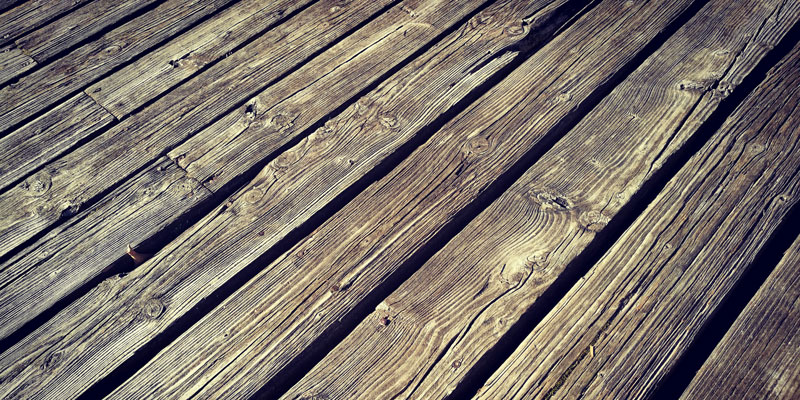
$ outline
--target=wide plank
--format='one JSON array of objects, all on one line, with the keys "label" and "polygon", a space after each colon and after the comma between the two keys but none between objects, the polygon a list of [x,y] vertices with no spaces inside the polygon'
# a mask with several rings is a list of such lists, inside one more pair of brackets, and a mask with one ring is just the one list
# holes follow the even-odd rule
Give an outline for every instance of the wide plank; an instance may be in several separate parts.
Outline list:
[{"label": "wide plank", "polygon": [[181,221],[212,194],[198,182],[190,178],[169,159],[162,158],[105,197],[100,202],[78,214],[66,224],[61,225],[0,265],[0,338],[5,338],[54,304],[123,260],[130,261],[126,252],[128,244],[139,250],[145,240]]},{"label": "wide plank", "polygon": [[46,113],[7,135],[0,138],[0,191],[9,185],[18,181],[48,162],[55,159],[83,140],[115,121],[114,117],[83,93],[79,93]]},{"label": "wide plank", "polygon": [[[461,211],[540,142],[538,141],[584,107],[580,105],[597,93],[609,77],[636,60],[637,53],[689,6],[690,2],[667,7],[635,3],[620,10],[620,1],[602,2],[523,63],[505,79],[456,116],[386,176],[374,183],[288,252],[277,259],[169,345],[110,397],[131,398],[145,388],[156,387],[155,393],[173,395],[175,388],[188,387],[204,398],[278,395],[271,391],[280,386],[281,372],[319,349],[335,333],[340,321],[347,321],[364,300],[395,273],[402,273],[417,250],[458,218]],[[283,192],[283,168],[291,158],[271,164],[261,185],[248,187],[224,212],[256,219],[268,203]],[[285,226],[274,224],[261,232],[256,225],[242,230],[256,235]],[[201,281],[176,304],[183,304],[206,283]],[[305,148],[297,147],[299,154],[289,154],[302,160]],[[586,68],[596,72],[590,75],[580,74]],[[638,41],[627,40],[635,30]],[[392,396],[385,392],[377,398]]]},{"label": "wide plank", "polygon": [[716,347],[695,376],[681,398],[686,399],[795,399],[800,397],[800,346],[796,345],[800,333],[800,241],[798,237]]},{"label": "wide plank", "polygon": [[624,397],[634,399],[649,397],[748,267],[759,267],[751,264],[786,214],[800,199],[800,78],[796,72],[800,66],[800,47],[799,43],[726,121],[723,125],[673,178],[610,249],[567,293],[522,342],[484,387],[478,398],[607,398]]},{"label": "wide plank", "polygon": [[130,15],[156,2],[158,0],[93,0],[90,5],[76,9],[41,27],[15,40],[15,44],[39,63],[48,61],[58,54],[76,45],[105,28],[113,25]]},{"label": "wide plank", "polygon": [[214,0],[202,1],[168,0],[157,7],[118,27],[96,39],[65,54],[46,66],[21,77],[17,82],[0,89],[0,97],[3,101],[0,105],[0,133],[7,131],[38,113],[51,107],[70,95],[84,88],[103,75],[134,58],[234,0]]},{"label": "wide plank", "polygon": [[[334,398],[380,398],[387,397],[442,398],[469,381],[489,353],[576,257],[668,158],[685,142],[765,55],[766,45],[780,42],[800,15],[800,8],[789,9],[780,23],[771,20],[782,1],[751,0],[735,2],[712,0],[655,52],[501,196],[410,277],[290,391],[284,397],[324,395]],[[759,34],[748,36],[765,26]],[[379,324],[386,317],[386,327]]]},{"label": "wide plank", "polygon": [[68,1],[60,0],[29,0],[23,2],[4,11],[0,15],[0,44],[5,44],[12,41],[21,35],[29,31],[37,28],[64,13],[81,6],[92,0],[72,0]]},{"label": "wide plank", "polygon": [[377,0],[362,4],[355,1],[324,0],[315,4],[161,98],[149,106],[64,156],[48,163],[39,183],[17,185],[0,194],[0,255],[3,255],[54,224],[74,214],[88,201],[111,188],[139,169],[163,155],[167,149],[179,143],[234,107],[260,91],[270,82],[373,15],[381,10],[390,0]]},{"label": "wide plank", "polygon": [[23,53],[23,51],[12,45],[0,48],[0,86],[29,70],[37,65],[36,61]]},{"label": "wide plank", "polygon": [[287,0],[268,2],[257,0],[244,0],[236,3],[155,50],[144,55],[131,64],[87,88],[85,92],[118,118],[122,118],[149,101],[157,97],[191,76],[208,64],[221,58],[251,38],[260,34],[287,15],[303,7],[312,0]]}]

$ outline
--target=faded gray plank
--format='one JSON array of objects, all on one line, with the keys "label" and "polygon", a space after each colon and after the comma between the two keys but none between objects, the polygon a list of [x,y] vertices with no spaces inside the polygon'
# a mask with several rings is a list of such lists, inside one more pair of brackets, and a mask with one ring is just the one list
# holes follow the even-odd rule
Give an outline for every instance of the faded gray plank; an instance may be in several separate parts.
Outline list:
[{"label": "faded gray plank", "polygon": [[61,14],[69,11],[91,0],[29,0],[5,11],[0,16],[0,44],[9,43],[17,37],[30,30],[35,29],[51,20]]},{"label": "faded gray plank", "polygon": [[800,237],[787,251],[775,269],[750,301],[698,372],[682,396],[683,399],[795,399],[800,397],[800,346],[796,343],[800,333],[800,255]]},{"label": "faded gray plank", "polygon": [[243,0],[220,12],[206,21],[155,50],[146,54],[128,66],[87,88],[85,92],[117,117],[122,118],[192,75],[207,64],[220,58],[239,45],[269,27],[285,15],[294,12],[312,0],[285,0],[266,3],[260,0]]},{"label": "faded gray plank", "polygon": [[611,248],[536,327],[488,382],[479,398],[571,398],[581,396],[589,398],[648,398],[749,266],[786,214],[800,199],[800,78],[796,72],[800,66],[800,45],[797,45],[700,150],[667,184],[654,200]]},{"label": "faded gray plank", "polygon": [[193,134],[216,117],[230,110],[232,106],[252,96],[273,80],[381,9],[390,0],[378,0],[363,4],[338,0],[324,0],[310,7],[211,68],[170,92],[140,112],[130,117],[66,155],[49,163],[39,183],[18,185],[0,194],[0,255],[4,254],[58,221],[75,213],[85,202],[112,187],[137,170],[162,155],[165,151]]},{"label": "faded gray plank", "polygon": [[[786,19],[770,21],[782,1],[753,0],[734,2],[712,0],[622,83],[528,171],[513,186],[467,226],[393,293],[284,397],[289,398],[315,395],[336,398],[441,398],[465,383],[480,361],[562,273],[566,267],[656,170],[695,130],[766,54],[764,43],[776,44],[789,30],[800,15],[800,6],[786,11]],[[507,398],[512,393],[494,394],[495,398]],[[381,319],[387,318],[388,326],[380,326]]]},{"label": "faded gray plank", "polygon": [[136,248],[146,239],[185,217],[190,211],[210,196],[210,192],[204,188],[195,180],[185,177],[185,173],[170,160],[161,159],[108,195],[92,207],[79,213],[67,223],[50,232],[7,261],[0,265],[0,338],[4,338],[64,297],[104,272],[112,265],[128,258],[126,248],[129,244]]},{"label": "faded gray plank", "polygon": [[4,189],[10,184],[24,177],[46,163],[60,156],[79,141],[93,134],[114,121],[114,117],[84,94],[80,93],[27,124],[5,136],[0,138],[0,189]]},{"label": "faded gray plank", "polygon": [[33,59],[26,55],[19,49],[14,46],[6,46],[1,48],[0,49],[0,86],[34,67],[37,63]]}]

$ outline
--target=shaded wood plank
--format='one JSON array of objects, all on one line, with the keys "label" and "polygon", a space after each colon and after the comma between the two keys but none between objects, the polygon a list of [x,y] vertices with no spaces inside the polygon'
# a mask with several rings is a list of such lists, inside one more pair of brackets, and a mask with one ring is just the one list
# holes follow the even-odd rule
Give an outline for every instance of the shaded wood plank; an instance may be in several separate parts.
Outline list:
[{"label": "shaded wood plank", "polygon": [[613,246],[541,321],[489,381],[478,398],[568,398],[580,396],[591,398],[647,398],[682,354],[728,292],[732,289],[789,210],[800,198],[800,76],[796,72],[800,65],[800,45],[797,45],[709,140],[671,180]]},{"label": "shaded wood plank", "polygon": [[130,117],[66,155],[47,164],[42,185],[18,185],[0,194],[0,255],[4,254],[55,223],[74,214],[83,204],[112,187],[140,168],[164,154],[169,149],[259,91],[271,81],[381,10],[390,0],[371,1],[367,4],[337,0],[326,0],[315,4],[194,78],[170,92],[140,112]]},{"label": "shaded wood plank", "polygon": [[0,167],[0,189],[4,189],[10,184],[26,176],[44,164],[60,156],[72,146],[110,124],[114,121],[114,117],[84,94],[80,93],[27,124],[0,139],[0,159],[2,163]]},{"label": "shaded wood plank", "polygon": [[36,61],[26,55],[19,49],[14,46],[6,46],[0,49],[0,86],[36,66]]},{"label": "shaded wood plank", "polygon": [[37,28],[63,13],[67,12],[92,0],[72,0],[68,1],[58,0],[30,0],[24,2],[9,9],[0,14],[0,44],[8,43],[26,32]]},{"label": "shaded wood plank", "polygon": [[99,38],[68,53],[46,66],[20,78],[18,82],[0,89],[0,98],[5,99],[0,105],[0,132],[5,131],[39,112],[43,111],[61,101],[67,96],[85,87],[104,74],[135,57],[234,0],[213,0],[198,2],[190,2],[183,0],[168,0],[157,7],[126,23],[104,34]]},{"label": "shaded wood plank", "polygon": [[796,342],[800,334],[800,269],[800,237],[789,249],[774,270],[742,312],[698,372],[681,397],[685,399],[717,399],[721,398],[762,399],[790,399],[800,397],[800,348]]},{"label": "shaded wood plank", "polygon": [[128,66],[87,88],[85,92],[118,118],[122,118],[144,104],[160,95],[194,74],[206,65],[220,58],[238,46],[271,26],[285,15],[294,12],[307,4],[312,0],[287,0],[265,3],[259,0],[244,0],[233,5],[155,50],[146,54]]},{"label": "shaded wood plank", "polygon": [[162,158],[105,197],[99,203],[79,213],[67,223],[55,229],[0,265],[0,338],[4,338],[54,304],[120,262],[130,261],[125,248],[130,244],[135,249],[140,248],[144,240],[180,221],[194,208],[210,197],[210,192],[196,181],[185,177],[185,173],[170,160]]},{"label": "shaded wood plank", "polygon": [[127,16],[136,12],[157,1],[158,0],[93,0],[91,5],[79,8],[15,40],[16,45],[39,63],[44,62],[106,28],[120,21]]},{"label": "shaded wood plank", "polygon": [[[787,11],[787,19],[771,21],[781,1],[750,0],[733,3],[713,0],[655,52],[499,198],[411,276],[284,397],[324,395],[334,398],[381,398],[396,394],[400,397],[441,398],[469,380],[486,355],[561,274],[568,265],[673,152],[688,139],[717,106],[765,56],[767,45],[779,42],[800,15],[800,7]],[[384,327],[379,323],[385,318],[390,322]]]},{"label": "shaded wood plank", "polygon": [[[610,1],[591,11],[450,122],[384,178],[377,181],[287,253],[277,259],[168,346],[110,397],[131,398],[145,388],[154,387],[160,395],[185,384],[204,398],[252,395],[263,386],[268,391],[275,388],[273,379],[296,358],[315,351],[360,302],[399,269],[408,268],[408,258],[457,217],[458,213],[532,148],[548,132],[578,110],[587,97],[597,94],[598,86],[626,64],[660,31],[687,7],[689,2],[669,7],[635,4],[620,11],[620,2]],[[285,161],[281,160],[265,171],[265,183],[248,188],[225,211],[244,218],[265,218],[258,214],[269,207],[272,197],[284,192],[282,181]],[[242,230],[252,234],[234,239],[258,241],[258,225]],[[202,281],[177,304],[183,304],[206,283]],[[621,40],[644,26],[638,41]],[[587,69],[597,72],[582,79],[572,79]],[[270,232],[286,224],[267,226]],[[210,225],[200,232],[217,231]],[[381,393],[378,398],[389,397],[392,393]],[[231,263],[217,269],[230,270]],[[296,191],[283,196],[296,196]]]}]

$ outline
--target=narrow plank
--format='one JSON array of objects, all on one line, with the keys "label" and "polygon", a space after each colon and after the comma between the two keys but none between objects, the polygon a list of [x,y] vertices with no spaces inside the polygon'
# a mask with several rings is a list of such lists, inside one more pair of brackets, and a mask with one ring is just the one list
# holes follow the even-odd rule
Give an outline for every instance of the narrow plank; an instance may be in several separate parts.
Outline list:
[{"label": "narrow plank", "polygon": [[798,270],[800,263],[800,237],[790,248],[762,286],[737,319],[698,372],[681,398],[688,399],[750,398],[755,399],[790,399],[800,397],[800,347],[795,343],[800,334],[800,274]]},{"label": "narrow plank", "polygon": [[0,49],[0,86],[36,66],[38,64],[33,59],[26,55],[19,49],[14,46],[5,46]]},{"label": "narrow plank", "polygon": [[[619,2],[609,1],[597,6],[454,119],[384,178],[377,181],[301,242],[261,272],[173,342],[109,397],[131,398],[145,389],[168,397],[183,394],[175,388],[186,388],[200,398],[243,397],[255,394],[272,396],[276,393],[256,393],[263,386],[269,392],[276,375],[292,361],[325,337],[383,281],[403,266],[424,243],[442,229],[468,204],[533,147],[541,137],[570,116],[608,77],[624,65],[661,30],[687,7],[689,2],[668,7],[634,3],[621,9]],[[294,161],[304,159],[305,147],[299,147],[285,160],[277,160],[262,173],[264,184],[250,186],[225,210],[245,219],[260,218],[261,210],[276,211],[271,200],[275,195],[287,198],[286,204],[291,207],[299,192],[284,193],[284,169],[313,165]],[[191,290],[179,298],[170,296],[170,304],[183,305],[207,286],[208,278],[194,283]],[[251,225],[241,230],[250,234],[233,239],[237,242],[259,239],[259,225]],[[611,37],[626,36],[646,25],[637,41],[614,41]],[[286,222],[266,220],[264,232],[284,228]],[[215,224],[201,228],[200,232],[219,232]],[[216,270],[229,271],[235,263],[221,264]],[[238,256],[234,262],[257,260]],[[391,397],[392,393],[381,393],[377,398]],[[590,68],[595,74],[580,73]],[[297,204],[306,204],[301,195]],[[365,135],[351,140],[367,140]],[[316,179],[305,185],[317,185]]]},{"label": "narrow plank", "polygon": [[149,101],[157,97],[192,75],[209,63],[219,59],[238,46],[271,26],[285,15],[293,12],[308,4],[311,0],[296,1],[288,0],[267,3],[257,0],[244,0],[235,4],[155,50],[146,54],[128,66],[87,88],[85,92],[118,118],[122,118]]},{"label": "narrow plank", "polygon": [[48,61],[58,54],[78,44],[92,35],[120,21],[124,18],[153,3],[158,0],[95,0],[88,6],[79,8],[15,40],[16,45],[39,63]]},{"label": "narrow plank", "polygon": [[371,1],[365,5],[355,1],[325,0],[313,5],[224,60],[169,93],[138,113],[130,117],[68,154],[47,164],[46,173],[40,177],[46,185],[18,185],[0,194],[0,256],[57,222],[74,214],[86,202],[114,186],[136,171],[164,154],[165,150],[179,143],[236,105],[263,89],[266,84],[382,9],[390,0]]},{"label": "narrow plank", "polygon": [[136,250],[145,239],[181,220],[194,208],[210,197],[210,192],[193,179],[185,177],[185,173],[170,160],[162,158],[131,179],[126,185],[118,188],[92,207],[81,212],[67,223],[60,226],[7,261],[0,265],[0,338],[6,337],[55,303],[122,260],[129,261],[126,249],[129,244]]},{"label": "narrow plank", "polygon": [[190,2],[182,0],[170,0],[103,35],[99,38],[72,51],[46,66],[20,78],[18,82],[0,89],[0,98],[5,99],[0,105],[0,132],[3,132],[36,114],[53,106],[71,94],[80,90],[107,72],[137,56],[234,0],[214,0],[198,2]]},{"label": "narrow plank", "polygon": [[0,16],[0,44],[7,44],[26,32],[37,28],[63,13],[67,12],[84,4],[92,0],[73,0],[69,1],[57,0],[28,0],[18,5],[3,12]]},{"label": "narrow plank", "polygon": [[800,65],[800,45],[797,45],[689,162],[668,183],[646,210],[610,249],[537,326],[489,381],[478,398],[570,398],[580,396],[591,398],[647,398],[686,349],[713,312],[751,263],[787,212],[800,200],[800,78],[796,72]]},{"label": "narrow plank", "polygon": [[0,167],[0,189],[5,189],[8,185],[21,179],[48,162],[60,156],[75,144],[110,124],[116,119],[85,94],[80,93],[27,124],[5,136],[0,138],[0,159],[2,163]]},{"label": "narrow plank", "polygon": [[[485,356],[561,274],[568,265],[672,153],[694,133],[696,128],[716,109],[720,100],[737,86],[766,53],[764,43],[777,44],[800,15],[800,8],[786,11],[788,16],[779,23],[771,20],[782,1],[751,0],[732,3],[722,0],[713,0],[681,28],[501,196],[410,277],[290,391],[284,397],[324,395],[334,398],[382,398],[397,393],[400,397],[441,398],[466,382]],[[391,322],[385,328],[378,323],[385,317]]]}]

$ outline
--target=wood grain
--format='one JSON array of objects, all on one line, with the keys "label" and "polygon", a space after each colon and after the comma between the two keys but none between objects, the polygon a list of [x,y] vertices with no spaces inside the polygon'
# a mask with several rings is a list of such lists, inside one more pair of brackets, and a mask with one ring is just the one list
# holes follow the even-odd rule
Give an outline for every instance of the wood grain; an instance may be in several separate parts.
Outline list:
[{"label": "wood grain", "polygon": [[798,44],[724,124],[673,178],[597,264],[570,290],[535,328],[489,381],[478,398],[569,398],[583,396],[590,398],[647,398],[686,349],[706,321],[752,262],[787,212],[800,199],[800,77],[796,72],[800,65],[800,48]]},{"label": "wood grain", "polygon": [[20,78],[18,82],[0,89],[0,97],[4,100],[0,105],[0,132],[6,131],[38,113],[62,101],[71,94],[84,88],[98,78],[186,28],[205,16],[212,13],[233,0],[186,1],[182,0],[168,0],[157,7],[122,25],[94,40],[69,52],[46,66]]},{"label": "wood grain", "polygon": [[0,86],[36,66],[38,64],[33,59],[26,55],[19,49],[14,46],[3,46],[0,50]]},{"label": "wood grain", "polygon": [[169,93],[138,113],[130,117],[68,154],[47,164],[43,173],[0,194],[0,256],[61,220],[75,214],[87,201],[113,187],[136,171],[164,154],[166,150],[184,140],[224,113],[261,90],[265,85],[374,14],[387,4],[388,0],[372,1],[365,5],[337,0],[326,0],[315,4],[234,54]]},{"label": "wood grain", "polygon": [[58,0],[28,0],[3,12],[0,16],[0,44],[9,43],[19,36],[30,30],[35,29],[51,20],[61,14],[69,11],[92,0],[72,0],[68,1]]},{"label": "wood grain", "polygon": [[[734,3],[719,0],[711,2],[654,53],[514,184],[510,189],[467,226],[392,294],[284,397],[289,398],[323,393],[334,398],[378,398],[387,397],[442,398],[470,378],[469,373],[562,273],[567,266],[671,154],[682,144],[765,55],[763,43],[777,43],[793,25],[790,17],[773,27],[769,22],[780,2],[746,1]],[[746,36],[764,25],[768,27],[760,35]],[[377,322],[387,316],[392,322],[384,328]]]},{"label": "wood grain", "polygon": [[800,349],[795,342],[800,335],[800,271],[800,238],[793,244],[756,294],[750,301],[698,372],[681,397],[685,399],[751,398],[756,399],[790,399],[800,397]]},{"label": "wood grain", "polygon": [[79,213],[66,224],[60,226],[0,265],[0,338],[4,338],[54,304],[107,270],[113,265],[127,259],[126,246],[130,244],[134,248],[139,248],[143,241],[183,218],[191,209],[210,197],[210,192],[196,181],[185,177],[185,173],[168,159],[161,159],[104,198],[101,202]]},{"label": "wood grain", "polygon": [[158,0],[93,0],[91,4],[85,7],[78,8],[38,29],[26,34],[15,41],[16,45],[39,63],[48,61],[58,54],[78,44],[92,35],[118,22],[127,16],[157,1]]},{"label": "wood grain", "polygon": [[270,27],[286,15],[290,14],[308,4],[312,0],[287,0],[265,3],[259,0],[245,0],[236,3],[153,51],[146,54],[131,64],[87,88],[85,92],[118,118],[122,118],[144,104],[162,94],[197,72],[208,64],[221,58],[238,46]]},{"label": "wood grain", "polygon": [[[533,56],[487,94],[468,107],[390,173],[366,189],[329,220],[269,266],[173,342],[111,396],[129,399],[144,388],[154,387],[169,397],[177,387],[202,388],[196,396],[204,398],[249,396],[264,385],[268,391],[272,380],[289,362],[326,335],[388,277],[400,268],[424,243],[447,225],[460,211],[570,113],[625,63],[688,5],[679,3],[670,9],[639,4],[619,12],[620,4],[613,1],[601,4]],[[275,188],[249,187],[241,196],[252,203],[232,203],[230,212],[252,218],[272,197],[281,193],[283,171],[273,168]],[[635,44],[609,39],[622,31],[622,37],[643,26],[648,26]],[[579,80],[570,79],[585,68],[598,72]],[[563,100],[568,92],[575,103]],[[386,391],[376,398],[391,397]],[[328,393],[303,393],[324,396]],[[374,321],[376,330],[382,326]]]},{"label": "wood grain", "polygon": [[81,140],[86,138],[95,133],[115,120],[113,116],[84,94],[80,93],[18,129],[0,138],[0,159],[3,163],[0,167],[0,189],[4,189],[9,185],[28,175],[43,165],[57,158]]}]

